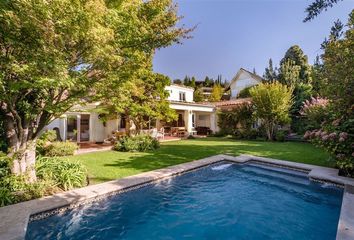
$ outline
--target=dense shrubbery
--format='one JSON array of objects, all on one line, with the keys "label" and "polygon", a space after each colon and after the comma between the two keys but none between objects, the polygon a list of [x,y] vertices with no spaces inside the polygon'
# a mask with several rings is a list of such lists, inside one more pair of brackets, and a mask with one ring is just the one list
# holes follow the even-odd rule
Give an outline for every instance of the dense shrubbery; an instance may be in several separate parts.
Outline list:
[{"label": "dense shrubbery", "polygon": [[75,151],[78,149],[78,145],[76,143],[70,142],[66,141],[68,142],[54,142],[45,147],[44,148],[44,152],[43,152],[45,156],[53,157],[58,156],[67,156],[74,155]]},{"label": "dense shrubbery", "polygon": [[342,175],[350,176],[354,176],[354,135],[352,134],[354,131],[354,118],[347,120],[343,122],[339,119],[335,120],[330,124],[323,124],[322,129],[318,129],[305,132],[304,138],[308,140],[315,145],[323,148],[332,155],[336,162],[337,166],[340,170]]},{"label": "dense shrubbery", "polygon": [[[214,136],[225,136],[230,135],[238,139],[243,139],[252,140],[256,139],[260,140],[264,140],[267,138],[267,134],[266,129],[264,124],[257,128],[253,128],[253,125],[255,122],[253,105],[250,103],[245,103],[229,111],[228,110],[219,112],[218,123],[220,130],[218,133],[214,134]],[[278,130],[274,129],[274,138],[271,140],[284,141],[288,131]]]},{"label": "dense shrubbery", "polygon": [[36,165],[37,177],[43,179],[47,179],[51,180],[56,183],[56,186],[64,190],[68,190],[73,188],[80,187],[84,185],[86,180],[86,171],[84,167],[79,163],[71,162],[65,159],[59,158],[54,158],[42,157],[37,160]]},{"label": "dense shrubbery", "polygon": [[151,136],[141,134],[143,135],[138,135],[129,137],[125,137],[118,141],[115,146],[113,150],[127,152],[132,152],[136,151],[141,152],[152,150],[154,150],[160,147],[160,145],[157,139],[151,137]]},{"label": "dense shrubbery", "polygon": [[249,131],[251,128],[253,123],[253,119],[252,117],[253,113],[252,104],[248,103],[244,103],[239,105],[231,110],[227,110],[221,111],[218,114],[218,125],[220,128],[220,134],[229,135],[236,135],[239,133],[237,132]]},{"label": "dense shrubbery", "polygon": [[53,129],[48,131],[44,132],[41,136],[37,141],[36,152],[40,155],[52,157],[57,156],[68,156],[73,155],[78,148],[77,144],[72,142],[58,142],[56,133]]},{"label": "dense shrubbery", "polygon": [[84,186],[86,183],[86,170],[80,163],[73,163],[67,160],[58,158],[50,158],[42,157],[38,158],[36,163],[37,177],[37,181],[33,183],[28,183],[25,178],[25,176],[17,176],[10,174],[10,160],[6,157],[0,157],[0,172],[1,176],[0,185],[0,206],[3,206],[33,199],[52,194],[59,191],[72,189],[73,188]]}]

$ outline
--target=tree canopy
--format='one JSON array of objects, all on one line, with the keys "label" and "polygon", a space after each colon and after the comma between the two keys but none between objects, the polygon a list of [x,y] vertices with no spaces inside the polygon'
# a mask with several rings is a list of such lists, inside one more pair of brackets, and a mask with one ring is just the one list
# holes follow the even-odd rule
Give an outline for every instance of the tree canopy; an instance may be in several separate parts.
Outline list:
[{"label": "tree canopy", "polygon": [[277,126],[283,124],[290,122],[289,111],[292,104],[292,88],[282,84],[278,82],[273,82],[271,83],[263,83],[256,86],[250,89],[250,93],[252,98],[252,102],[254,107],[254,114],[256,119],[260,119],[266,131],[268,140],[272,140]]},{"label": "tree canopy", "polygon": [[[146,1],[140,0],[126,1],[114,0],[110,1],[94,0],[89,1],[71,0],[54,0],[50,2],[43,0],[12,0],[14,1],[0,1],[0,111],[3,116],[10,156],[14,158],[13,173],[24,173],[34,168],[34,144],[39,134],[48,123],[61,115],[74,105],[83,99],[88,100],[97,94],[97,86],[105,86],[116,90],[127,80],[129,75],[134,75],[149,64],[152,55],[156,49],[180,42],[181,38],[187,37],[190,30],[175,26],[179,19],[176,11],[176,7],[171,0],[156,0]],[[35,179],[34,171],[30,171],[30,179]],[[148,73],[148,78],[152,75]]]}]

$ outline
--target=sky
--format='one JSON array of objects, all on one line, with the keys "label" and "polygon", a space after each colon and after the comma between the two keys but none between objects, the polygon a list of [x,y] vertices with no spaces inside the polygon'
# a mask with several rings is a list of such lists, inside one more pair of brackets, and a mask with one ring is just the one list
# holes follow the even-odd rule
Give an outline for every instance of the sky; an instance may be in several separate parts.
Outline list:
[{"label": "sky", "polygon": [[187,27],[198,26],[190,35],[194,38],[184,40],[182,44],[177,44],[157,51],[154,60],[154,71],[167,75],[172,79],[183,79],[186,75],[195,77],[199,80],[204,80],[205,76],[217,78],[218,73],[229,82],[241,67],[252,71],[255,67],[257,74],[262,75],[270,57],[275,65],[279,65],[279,62],[289,47],[296,44],[300,46],[308,57],[311,65],[317,55],[321,54],[320,45],[328,35],[331,27],[336,19],[340,19],[343,23],[347,23],[348,15],[354,7],[354,0],[344,0],[310,22],[304,23],[305,9],[312,1],[304,0],[175,0],[179,8],[178,13],[184,17],[179,24],[183,24]]}]

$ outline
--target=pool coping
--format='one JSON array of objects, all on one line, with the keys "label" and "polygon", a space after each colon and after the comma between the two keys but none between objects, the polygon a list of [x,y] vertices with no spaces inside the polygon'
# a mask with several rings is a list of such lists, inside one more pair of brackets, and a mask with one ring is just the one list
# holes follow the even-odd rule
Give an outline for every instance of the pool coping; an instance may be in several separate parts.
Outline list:
[{"label": "pool coping", "polygon": [[25,239],[26,232],[30,217],[34,215],[56,209],[66,208],[68,206],[92,200],[146,184],[162,179],[174,176],[212,164],[226,160],[238,163],[257,162],[270,165],[308,172],[308,177],[316,181],[329,182],[338,185],[344,186],[344,191],[341,210],[336,240],[345,240],[354,239],[354,179],[340,176],[338,176],[338,169],[324,167],[300,163],[286,161],[249,155],[240,155],[236,157],[228,155],[224,155],[220,154],[206,158],[143,173],[95,185],[93,185],[57,194],[0,208],[0,239],[15,240],[21,240]]}]

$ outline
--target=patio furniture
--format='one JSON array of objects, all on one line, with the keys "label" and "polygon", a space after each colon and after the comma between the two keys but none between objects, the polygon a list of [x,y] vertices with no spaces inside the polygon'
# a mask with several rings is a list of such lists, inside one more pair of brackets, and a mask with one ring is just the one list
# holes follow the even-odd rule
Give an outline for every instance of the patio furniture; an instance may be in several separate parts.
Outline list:
[{"label": "patio furniture", "polygon": [[208,127],[196,127],[197,134],[200,135],[208,135],[212,134],[212,130]]},{"label": "patio furniture", "polygon": [[151,136],[156,139],[164,138],[164,128],[162,127],[158,132],[157,128],[153,128],[151,131]]}]

